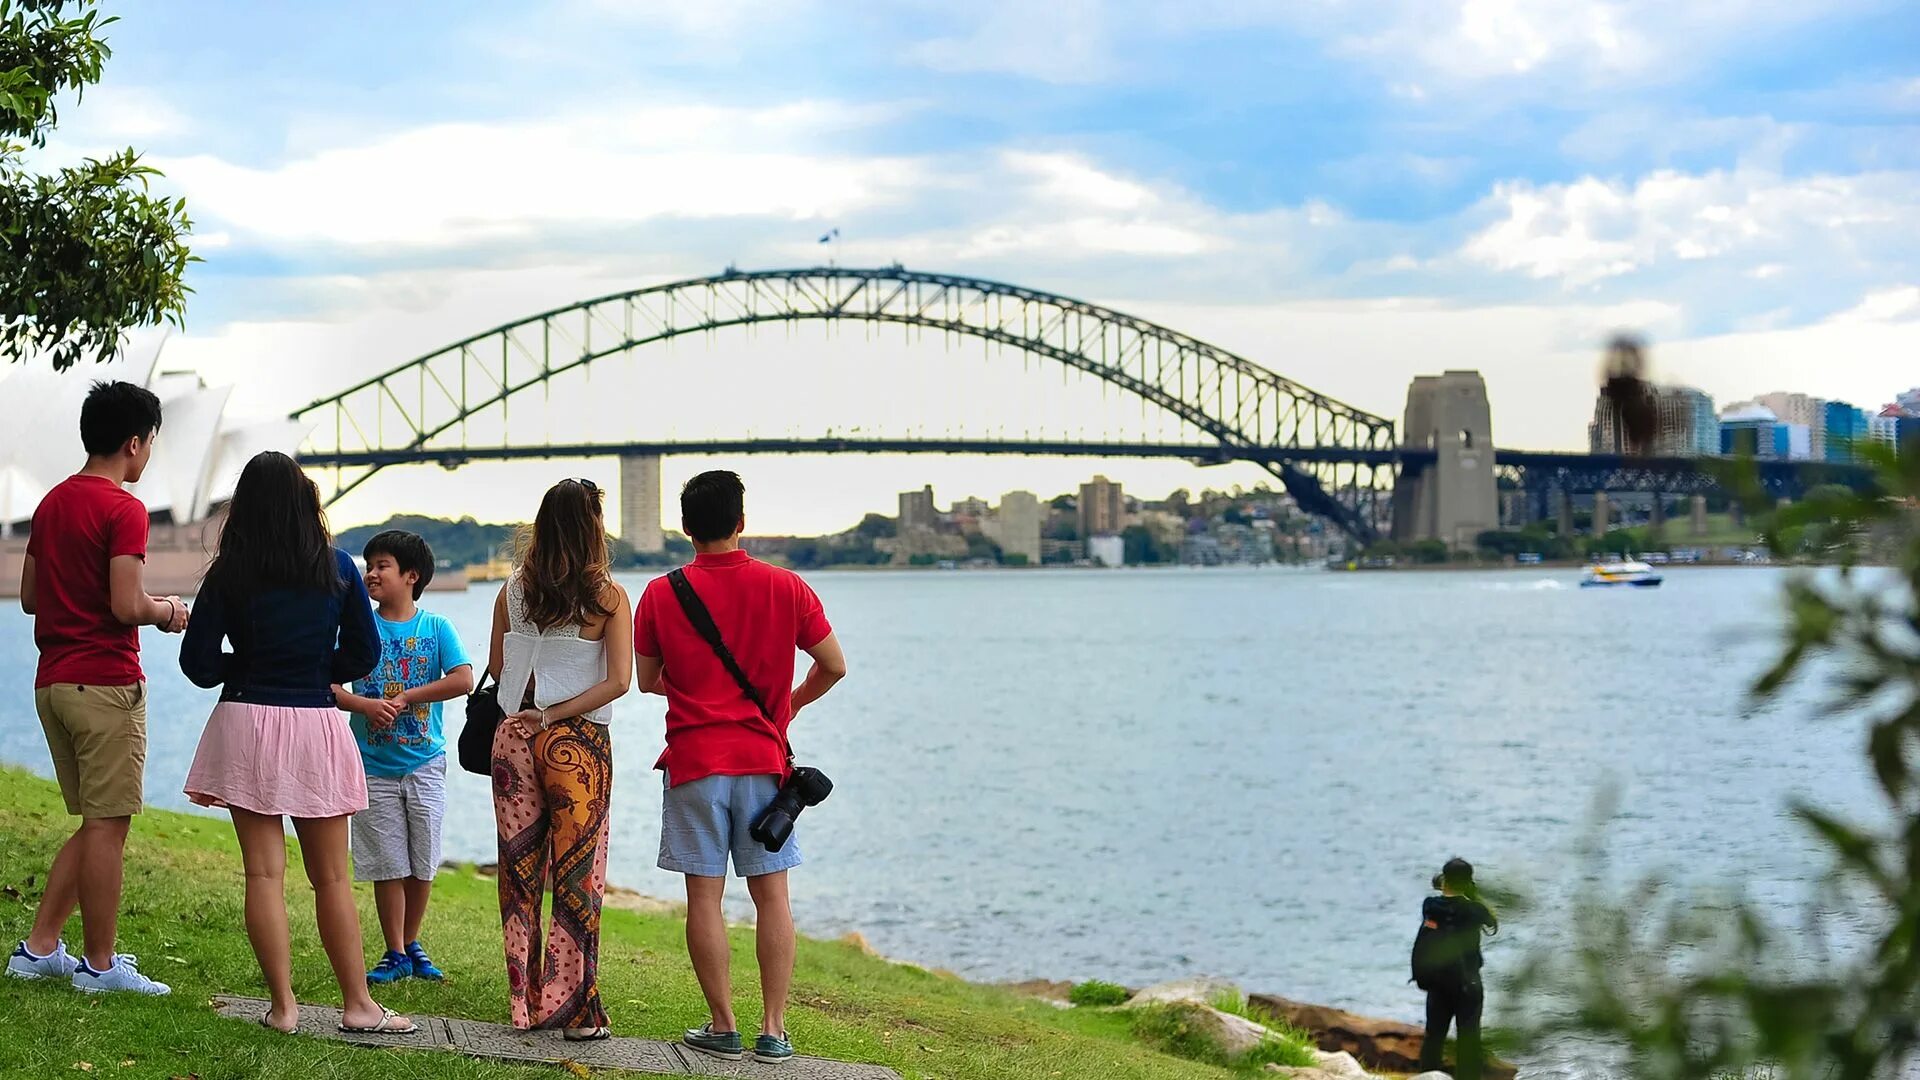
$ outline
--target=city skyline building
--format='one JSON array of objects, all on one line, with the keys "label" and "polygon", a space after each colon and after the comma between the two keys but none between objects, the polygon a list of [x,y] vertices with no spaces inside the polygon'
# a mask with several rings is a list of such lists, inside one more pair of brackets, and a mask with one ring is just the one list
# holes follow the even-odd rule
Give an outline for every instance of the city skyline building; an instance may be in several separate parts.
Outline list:
[{"label": "city skyline building", "polygon": [[1798,440],[1793,443],[1790,453],[1792,460],[1825,460],[1825,402],[1820,398],[1797,392],[1777,391],[1761,395],[1756,401],[1771,410],[1783,424],[1806,427],[1808,433],[1803,446]]},{"label": "city skyline building", "polygon": [[898,496],[898,528],[903,532],[914,529],[932,529],[937,521],[937,512],[935,508],[933,488],[928,485],[917,491],[900,492]]},{"label": "city skyline building", "polygon": [[[1654,388],[1657,425],[1653,442],[1646,450],[1656,456],[1683,457],[1713,456],[1721,453],[1719,423],[1712,396],[1692,386],[1665,385]],[[1602,391],[1596,398],[1593,416],[1588,425],[1588,452],[1599,454],[1624,454],[1631,452],[1609,395]]]},{"label": "city skyline building", "polygon": [[1022,556],[1029,565],[1040,565],[1043,555],[1041,540],[1044,517],[1041,500],[1032,492],[1017,490],[1003,494],[999,506],[983,519],[983,533],[1001,549],[1003,559],[1010,556]]},{"label": "city skyline building", "polygon": [[1096,536],[1119,533],[1125,525],[1125,502],[1121,485],[1110,481],[1103,475],[1096,475],[1090,482],[1081,484],[1077,501],[1077,521],[1079,537],[1084,541]]},{"label": "city skyline building", "polygon": [[1825,448],[1823,460],[1836,463],[1850,463],[1856,459],[1855,447],[1870,438],[1867,415],[1863,410],[1844,401],[1827,401],[1824,408]]},{"label": "city skyline building", "polygon": [[1721,453],[1731,456],[1743,456],[1769,460],[1786,459],[1792,451],[1792,440],[1789,425],[1782,423],[1771,409],[1757,402],[1742,402],[1730,406],[1720,415]]}]

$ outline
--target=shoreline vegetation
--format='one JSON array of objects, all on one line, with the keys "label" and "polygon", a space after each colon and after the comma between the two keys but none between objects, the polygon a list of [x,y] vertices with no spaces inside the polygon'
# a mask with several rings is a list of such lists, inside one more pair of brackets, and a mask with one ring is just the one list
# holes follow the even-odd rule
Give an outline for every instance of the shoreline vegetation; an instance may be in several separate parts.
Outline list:
[{"label": "shoreline vegetation", "polygon": [[[908,1080],[997,1080],[1008,1077],[1197,1078],[1290,1073],[1300,1080],[1394,1074],[1324,1049],[1268,999],[1207,979],[1164,984],[1136,995],[1110,984],[1083,984],[1084,1004],[1063,1001],[1065,983],[986,985],[877,955],[857,934],[836,941],[801,938],[789,1024],[803,1053],[895,1067]],[[279,1035],[222,1019],[206,1004],[213,995],[258,995],[258,975],[242,925],[243,884],[233,831],[219,818],[151,809],[137,818],[129,843],[121,941],[176,990],[169,998],[85,998],[62,986],[0,979],[0,1006],[14,1035],[0,1042],[0,1075],[49,1076],[79,1072],[139,1077],[302,1075],[387,1080],[399,1067],[392,1053]],[[671,1040],[706,1014],[683,948],[681,906],[613,886],[603,916],[602,985],[617,1032]],[[459,866],[441,873],[425,936],[450,978],[441,985],[408,980],[378,992],[378,1000],[403,1012],[502,1021],[507,1001],[494,882],[481,867]],[[29,925],[44,882],[38,877],[70,827],[54,784],[17,768],[0,765],[0,931],[16,941]],[[556,1070],[437,1054],[405,1055],[405,1076],[485,1080],[563,1076]],[[294,983],[304,1002],[337,1005],[337,994],[310,920],[294,918]],[[735,976],[744,1015],[755,1012],[752,939],[743,930],[734,939]],[[365,925],[374,925],[371,890],[356,886]],[[307,889],[290,883],[290,911],[312,905]]]}]

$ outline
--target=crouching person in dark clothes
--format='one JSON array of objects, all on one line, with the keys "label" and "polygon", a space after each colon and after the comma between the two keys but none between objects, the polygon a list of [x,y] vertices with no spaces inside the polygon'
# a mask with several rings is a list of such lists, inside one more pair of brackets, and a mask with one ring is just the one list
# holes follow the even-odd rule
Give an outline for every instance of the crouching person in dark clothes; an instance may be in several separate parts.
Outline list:
[{"label": "crouching person in dark clothes", "polygon": [[1484,998],[1480,936],[1498,932],[1498,920],[1474,884],[1472,866],[1461,858],[1450,859],[1434,882],[1443,895],[1428,897],[1423,904],[1423,920],[1412,951],[1413,980],[1427,993],[1426,1028],[1419,1064],[1421,1072],[1442,1069],[1449,1026],[1457,1027],[1457,1059],[1452,1074],[1457,1080],[1480,1080],[1484,1061],[1480,1035]]}]

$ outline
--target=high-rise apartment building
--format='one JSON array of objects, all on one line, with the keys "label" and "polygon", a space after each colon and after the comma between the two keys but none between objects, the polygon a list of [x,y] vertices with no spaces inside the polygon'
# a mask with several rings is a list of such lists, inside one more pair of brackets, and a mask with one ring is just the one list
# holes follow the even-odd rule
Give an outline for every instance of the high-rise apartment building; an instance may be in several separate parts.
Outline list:
[{"label": "high-rise apartment building", "polygon": [[1124,498],[1121,485],[1110,481],[1102,475],[1097,475],[1089,482],[1080,486],[1077,508],[1079,536],[1083,541],[1095,536],[1119,533],[1125,526]]},{"label": "high-rise apartment building", "polygon": [[1868,420],[1870,440],[1891,449],[1897,449],[1900,417],[1891,407]]},{"label": "high-rise apartment building", "polygon": [[1038,565],[1042,562],[1041,534],[1044,517],[1041,501],[1032,492],[1012,491],[1003,495],[997,509],[983,519],[983,533],[1000,547],[1003,559],[1019,555],[1030,565]]},{"label": "high-rise apartment building", "polygon": [[[1686,386],[1661,386],[1654,390],[1657,424],[1653,442],[1646,450],[1657,456],[1692,457],[1718,455],[1721,451],[1719,425],[1711,396],[1695,388]],[[1624,454],[1630,450],[1609,395],[1602,393],[1597,397],[1593,418],[1589,425],[1589,451],[1598,454]]]},{"label": "high-rise apartment building", "polygon": [[1768,407],[1752,402],[1746,402],[1730,406],[1719,417],[1723,454],[1771,460],[1787,459],[1793,451],[1793,425],[1784,424]]},{"label": "high-rise apartment building", "polygon": [[1870,439],[1868,418],[1863,410],[1844,401],[1827,401],[1824,408],[1825,448],[1823,460],[1838,463],[1846,463],[1855,460],[1854,448]]},{"label": "high-rise apartment building", "polygon": [[[1814,460],[1825,460],[1825,402],[1821,399],[1800,393],[1777,392],[1762,395],[1757,402],[1770,409],[1781,422],[1790,425],[1803,425],[1809,430],[1805,457]],[[1794,452],[1799,453],[1797,446]]]},{"label": "high-rise apartment building", "polygon": [[929,485],[918,491],[900,493],[898,497],[899,515],[898,526],[901,531],[912,529],[933,529],[937,520],[933,490]]}]

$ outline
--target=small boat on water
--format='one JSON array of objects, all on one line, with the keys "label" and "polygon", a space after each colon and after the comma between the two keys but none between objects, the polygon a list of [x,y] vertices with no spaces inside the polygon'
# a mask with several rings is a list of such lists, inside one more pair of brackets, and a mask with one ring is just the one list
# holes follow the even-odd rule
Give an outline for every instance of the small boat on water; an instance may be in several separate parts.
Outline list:
[{"label": "small boat on water", "polygon": [[1662,583],[1663,577],[1645,562],[1623,561],[1590,566],[1585,577],[1581,583],[1581,587],[1657,587]]}]

